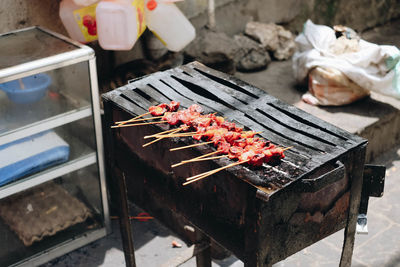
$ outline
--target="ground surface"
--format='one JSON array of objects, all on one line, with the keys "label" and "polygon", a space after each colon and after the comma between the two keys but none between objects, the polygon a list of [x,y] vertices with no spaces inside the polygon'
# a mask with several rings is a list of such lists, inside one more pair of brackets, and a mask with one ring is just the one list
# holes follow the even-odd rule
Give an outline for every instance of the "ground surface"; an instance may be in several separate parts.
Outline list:
[{"label": "ground surface", "polygon": [[[356,235],[356,240],[352,266],[358,267],[375,266],[395,267],[400,266],[400,185],[400,145],[380,157],[376,164],[383,164],[387,167],[385,190],[383,198],[371,198],[368,211],[368,235]],[[133,235],[135,239],[135,254],[137,266],[159,266],[168,260],[179,255],[187,246],[182,241],[156,220],[152,220],[145,222],[133,221]],[[114,219],[113,224],[113,233],[104,238],[52,261],[42,267],[61,266],[59,267],[92,267],[96,266],[109,267],[124,266],[124,258],[118,224]],[[305,249],[275,265],[277,267],[308,266],[320,266],[333,267],[338,266],[343,238],[343,230]],[[232,256],[220,261],[214,261],[212,266],[231,267],[244,266],[242,262]],[[171,244],[174,240],[182,244],[182,248],[172,248]],[[193,259],[181,266],[195,266],[195,260]],[[133,208],[132,213],[140,212]]]},{"label": "ground surface", "polygon": [[[297,89],[291,71],[291,61],[284,62],[274,62],[266,70],[255,73],[237,73],[238,77],[265,90],[269,93],[312,114],[348,131],[364,136],[369,140],[369,149],[368,162],[374,158],[374,162],[383,164],[387,166],[385,193],[382,198],[371,198],[368,213],[368,235],[357,235],[353,259],[353,266],[384,266],[391,267],[400,266],[400,146],[398,146],[400,138],[400,101],[374,94],[369,98],[349,106],[338,108],[320,108],[307,105],[300,101],[302,92]],[[186,248],[185,244],[166,228],[155,220],[144,222],[134,221],[133,226],[136,254],[136,261],[138,266],[159,266],[169,259],[176,256]],[[119,229],[117,221],[113,221],[113,233],[102,239],[52,261],[44,266],[83,266],[87,267],[96,266],[112,267],[117,266],[124,266],[124,260]],[[343,230],[274,265],[278,267],[294,266],[338,266],[343,238]],[[379,44],[391,44],[400,47],[400,20],[383,27],[374,29],[363,34],[363,38]],[[231,256],[222,261],[214,261],[212,266],[243,266],[242,262]],[[172,248],[171,243],[174,239],[182,244],[183,248]],[[182,266],[196,266],[193,258]],[[140,210],[132,210],[138,214]]]}]

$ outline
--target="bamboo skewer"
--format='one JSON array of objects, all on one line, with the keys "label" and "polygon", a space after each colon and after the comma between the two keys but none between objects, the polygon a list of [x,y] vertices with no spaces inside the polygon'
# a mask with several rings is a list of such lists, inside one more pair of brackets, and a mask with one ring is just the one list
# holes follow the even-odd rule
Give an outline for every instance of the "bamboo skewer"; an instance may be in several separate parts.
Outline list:
[{"label": "bamboo skewer", "polygon": [[197,181],[203,179],[220,171],[228,168],[242,164],[248,162],[249,160],[245,161],[242,161],[233,163],[223,167],[210,171],[194,176],[187,178],[187,182],[183,183],[183,187],[184,186]]},{"label": "bamboo skewer", "polygon": [[[195,132],[186,132],[188,133],[183,133],[174,135],[170,135],[171,138],[176,137],[192,137],[194,135],[204,135],[202,134],[198,134]],[[158,135],[154,135],[151,137],[159,137]],[[146,136],[145,139],[147,139]]]},{"label": "bamboo skewer", "polygon": [[206,142],[198,143],[190,145],[179,147],[173,148],[169,150],[171,151],[175,151],[184,149],[188,148],[195,147],[207,144],[210,144],[214,142],[212,141],[208,141],[210,142]]},{"label": "bamboo skewer", "polygon": [[199,159],[213,155],[221,152],[220,150],[216,150],[216,151],[211,152],[200,156],[192,159],[182,161],[185,162],[191,162],[191,161]]},{"label": "bamboo skewer", "polygon": [[[198,178],[206,175],[212,172],[213,171],[215,170],[209,170],[211,171],[204,172],[187,178],[186,179],[187,182]],[[226,166],[232,165],[230,164]]]},{"label": "bamboo skewer", "polygon": [[142,145],[142,147],[146,147],[149,146],[149,145],[159,141],[163,139],[164,138],[158,138],[152,141]]},{"label": "bamboo skewer", "polygon": [[116,123],[114,124],[125,124],[130,122],[134,122],[133,121],[142,117],[150,114],[150,112],[146,112],[146,113],[140,115],[125,121],[114,122]]},{"label": "bamboo skewer", "polygon": [[196,162],[200,161],[204,161],[218,159],[226,157],[228,157],[228,155],[221,155],[219,156],[210,157],[198,159],[197,158]]},{"label": "bamboo skewer", "polygon": [[[167,138],[169,134],[165,134],[165,137],[161,136],[154,140],[143,145],[141,146],[144,147],[145,147],[158,141],[159,141],[164,138]],[[182,128],[177,128],[179,129],[173,129],[175,130],[170,133],[174,133],[182,130]]]},{"label": "bamboo skewer", "polygon": [[281,150],[285,151],[293,148],[295,147],[293,146],[289,146],[291,147],[287,147]]},{"label": "bamboo skewer", "polygon": [[[142,121],[151,120],[163,118],[163,116],[158,116],[154,117],[144,118],[136,119],[133,121],[131,122],[135,122]],[[116,124],[123,124],[123,120],[122,122],[116,122]]]},{"label": "bamboo skewer", "polygon": [[160,121],[156,122],[149,122],[145,123],[131,124],[120,124],[112,126],[110,127],[113,128],[117,128],[126,127],[135,126],[148,125],[152,124],[165,123],[169,123],[166,121]]},{"label": "bamboo skewer", "polygon": [[221,152],[218,150],[213,152],[212,152],[195,158],[187,160],[184,160],[179,163],[177,163],[170,166],[173,168],[187,163],[194,162],[195,162],[199,159],[206,158],[204,157],[210,156]]},{"label": "bamboo skewer", "polygon": [[235,162],[228,165],[203,173],[196,176],[193,176],[186,179],[188,181],[192,181],[192,180],[200,178],[200,177],[205,178],[207,176],[212,175],[218,172],[231,167],[239,165],[250,161],[248,160],[245,161]]},{"label": "bamboo skewer", "polygon": [[222,156],[209,157],[205,158],[197,159],[193,161],[184,161],[170,166],[173,168],[181,165],[182,165],[186,163],[194,162],[205,161],[211,160],[218,159],[226,157],[229,157],[226,155],[220,155]]},{"label": "bamboo skewer", "polygon": [[[152,137],[157,138],[157,136],[162,136],[168,133],[174,132],[177,129],[175,128],[172,129],[168,130],[155,134],[146,136],[145,135],[144,139],[152,138],[154,138]],[[181,127],[180,129],[182,129]]]}]

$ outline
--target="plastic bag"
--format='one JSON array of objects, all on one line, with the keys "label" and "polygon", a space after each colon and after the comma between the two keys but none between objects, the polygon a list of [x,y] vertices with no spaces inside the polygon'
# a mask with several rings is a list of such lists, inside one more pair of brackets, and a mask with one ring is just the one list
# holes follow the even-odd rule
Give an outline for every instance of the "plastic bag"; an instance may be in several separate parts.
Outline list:
[{"label": "plastic bag", "polygon": [[[395,97],[400,99],[400,51],[394,46],[382,45],[378,45],[362,40],[357,40],[357,46],[353,41],[346,43],[336,38],[335,31],[331,28],[326,26],[313,24],[309,19],[304,25],[303,32],[295,40],[298,50],[293,57],[293,69],[295,77],[298,82],[302,82],[306,80],[310,72],[319,66],[321,68],[316,70],[317,74],[331,81],[324,83],[330,85],[334,84],[336,87],[325,89],[324,93],[317,96],[312,95],[317,98],[316,104],[327,105],[339,105],[339,103],[350,103],[357,99],[355,96],[364,97],[360,88],[367,92],[368,90]],[[343,99],[336,99],[332,96],[327,97],[329,92],[333,93],[337,93],[335,97],[340,97]],[[321,87],[314,87],[314,92],[318,91],[321,92]],[[350,80],[345,82],[343,76]],[[321,80],[313,83],[316,84],[321,83]],[[352,83],[358,86],[356,88]],[[345,93],[347,87],[348,93]],[[312,75],[311,79],[315,80]],[[330,72],[329,76],[326,72]]]},{"label": "plastic bag", "polygon": [[304,94],[302,98],[304,102],[314,105],[331,105],[338,106],[348,104],[367,96],[370,95],[370,91],[361,87],[349,79],[341,72],[336,69],[326,69],[319,67],[317,67],[309,72],[309,93]]}]

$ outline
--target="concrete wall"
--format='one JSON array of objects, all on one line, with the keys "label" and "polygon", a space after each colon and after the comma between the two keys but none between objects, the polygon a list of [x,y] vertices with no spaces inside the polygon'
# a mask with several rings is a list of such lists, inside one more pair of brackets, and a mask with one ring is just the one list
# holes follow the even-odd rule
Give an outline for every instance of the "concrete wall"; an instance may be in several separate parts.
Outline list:
[{"label": "concrete wall", "polygon": [[40,25],[62,34],[67,34],[59,18],[58,13],[59,4],[60,0],[0,0],[0,33],[3,33],[18,29],[24,28],[35,25]]},{"label": "concrete wall", "polygon": [[[400,0],[374,0],[370,1],[360,0],[215,0],[217,29],[231,35],[242,32],[247,22],[253,20],[264,22],[272,22],[283,24],[295,32],[299,32],[307,18],[311,18],[314,22],[328,25],[343,24],[351,27],[359,31],[384,23],[392,19],[400,17]],[[60,0],[0,0],[0,33],[35,25],[40,25],[63,34],[67,34],[58,16],[58,11]],[[177,3],[182,11],[189,17],[196,28],[200,28],[207,24],[207,6],[208,0],[188,0]],[[143,56],[139,43],[131,52],[115,52],[115,64],[132,60]],[[99,61],[103,57],[110,57],[109,53],[102,51],[95,43],[91,45],[95,48]]]},{"label": "concrete wall", "polygon": [[[246,22],[253,20],[264,22],[273,22],[287,25],[294,30],[301,30],[302,25],[307,18],[311,18],[314,22],[328,25],[343,24],[360,31],[386,22],[392,19],[400,17],[400,0],[374,0],[370,1],[360,0],[215,0],[216,10],[216,16],[218,28],[230,34],[238,33],[243,29]],[[58,16],[58,9],[60,0],[0,0],[0,33],[33,25],[41,25],[58,32],[65,34],[65,30]],[[196,27],[201,27],[207,23],[207,6],[208,0],[188,0],[177,3],[182,11],[192,20]]]}]

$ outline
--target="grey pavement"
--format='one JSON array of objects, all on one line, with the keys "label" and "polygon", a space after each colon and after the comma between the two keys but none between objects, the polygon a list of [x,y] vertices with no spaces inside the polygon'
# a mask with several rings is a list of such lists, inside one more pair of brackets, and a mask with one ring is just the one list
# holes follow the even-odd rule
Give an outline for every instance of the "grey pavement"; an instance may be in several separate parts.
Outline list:
[{"label": "grey pavement", "polygon": [[[400,101],[373,93],[371,97],[345,107],[314,107],[301,102],[302,89],[296,88],[292,74],[290,61],[272,62],[266,70],[254,73],[236,73],[237,77],[265,90],[269,93],[312,114],[352,133],[360,135],[368,139],[369,143],[367,161],[379,164],[383,164],[387,167],[385,190],[383,198],[371,198],[368,211],[368,235],[356,235],[356,240],[352,266],[360,267],[369,266],[373,267],[378,266],[392,267],[400,266],[400,115]],[[135,258],[138,266],[159,266],[171,258],[178,256],[188,246],[155,219],[145,222],[133,221],[133,229],[135,241]],[[121,240],[117,221],[113,221],[113,232],[104,238],[43,265],[47,267],[54,266],[102,266],[107,267],[124,266],[124,259]],[[338,266],[343,239],[343,231],[342,230],[274,265],[277,267],[296,266]],[[400,21],[395,21],[383,27],[376,28],[361,35],[364,39],[381,44],[392,44],[400,47]],[[221,261],[213,261],[213,266],[243,266],[242,262],[231,256]],[[182,244],[182,248],[173,248],[171,244],[174,240]],[[181,266],[196,266],[194,258]],[[136,213],[141,212],[134,206],[131,212]]]},{"label": "grey pavement", "polygon": [[[379,157],[374,163],[387,166],[384,197],[380,198],[370,198],[368,213],[368,235],[356,235],[356,239],[352,267],[373,267],[377,266],[394,267],[400,266],[400,146],[397,146]],[[145,222],[134,221],[132,226],[135,245],[135,254],[137,266],[159,266],[172,258],[178,256],[188,246],[170,231],[156,220],[152,220]],[[46,264],[42,267],[58,266],[63,267],[75,266],[80,267],[92,267],[96,266],[109,267],[124,266],[125,262],[122,248],[122,244],[117,221],[112,222],[113,233],[82,248],[65,255]],[[342,230],[276,264],[275,267],[310,266],[323,266],[330,267],[338,266],[343,239],[343,230]],[[235,257],[231,256],[223,260],[213,260],[213,266],[229,267],[240,267],[245,265]],[[187,267],[196,266],[194,258],[181,266]],[[182,244],[182,248],[172,248],[172,240]],[[141,212],[136,207],[132,207],[133,215]]]}]

